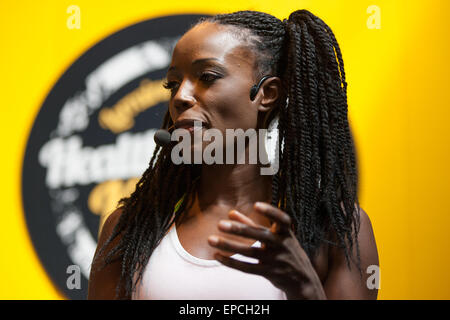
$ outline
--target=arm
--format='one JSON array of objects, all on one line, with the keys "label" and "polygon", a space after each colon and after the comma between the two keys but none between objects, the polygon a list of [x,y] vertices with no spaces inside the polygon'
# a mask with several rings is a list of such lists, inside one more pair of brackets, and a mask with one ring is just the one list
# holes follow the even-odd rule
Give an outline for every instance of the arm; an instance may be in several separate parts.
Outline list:
[{"label": "arm", "polygon": [[[379,266],[378,253],[371,222],[366,212],[360,207],[360,230],[358,236],[358,240],[360,251],[362,278],[360,276],[356,264],[351,261],[351,270],[347,267],[346,259],[343,251],[336,247],[330,247],[329,252],[329,266],[328,275],[323,287],[326,295],[327,299],[370,299],[377,300],[378,289],[369,289],[366,282],[368,278],[373,273],[367,274],[367,266],[374,265]],[[356,249],[354,245],[352,255],[352,259],[356,262]]]},{"label": "arm", "polygon": [[99,250],[110,236],[122,213],[122,209],[118,208],[108,217],[103,226],[94,257],[91,268],[88,287],[88,300],[96,299],[109,300],[115,299],[115,292],[116,286],[120,278],[121,270],[121,260],[115,261],[103,268],[101,268],[103,264],[103,259],[106,253],[117,244],[121,236],[117,236],[108,246],[100,256],[99,254]]}]

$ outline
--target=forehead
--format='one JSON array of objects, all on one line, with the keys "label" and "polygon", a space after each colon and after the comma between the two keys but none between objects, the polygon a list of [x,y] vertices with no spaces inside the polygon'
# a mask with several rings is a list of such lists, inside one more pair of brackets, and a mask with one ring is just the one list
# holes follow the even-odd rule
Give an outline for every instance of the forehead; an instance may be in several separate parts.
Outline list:
[{"label": "forehead", "polygon": [[251,51],[245,43],[237,38],[230,30],[231,26],[226,26],[205,22],[194,27],[184,34],[180,39],[174,49],[172,59],[172,66],[181,67],[177,65],[188,64],[197,59],[214,58],[219,60],[225,67],[236,68],[249,68],[253,69],[254,65],[254,57]]}]

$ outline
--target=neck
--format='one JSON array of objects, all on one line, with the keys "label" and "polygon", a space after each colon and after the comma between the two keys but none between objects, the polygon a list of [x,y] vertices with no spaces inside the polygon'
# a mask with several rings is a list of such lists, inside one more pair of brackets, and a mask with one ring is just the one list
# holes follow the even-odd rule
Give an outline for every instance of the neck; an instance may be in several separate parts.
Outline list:
[{"label": "neck", "polygon": [[234,208],[238,211],[252,206],[254,202],[259,201],[270,202],[271,198],[271,190],[272,180],[271,176],[260,175],[260,165],[243,164],[241,165],[237,164],[231,165],[222,164],[220,165],[203,165],[198,190],[198,202],[201,209],[206,209],[211,206],[217,206]]}]

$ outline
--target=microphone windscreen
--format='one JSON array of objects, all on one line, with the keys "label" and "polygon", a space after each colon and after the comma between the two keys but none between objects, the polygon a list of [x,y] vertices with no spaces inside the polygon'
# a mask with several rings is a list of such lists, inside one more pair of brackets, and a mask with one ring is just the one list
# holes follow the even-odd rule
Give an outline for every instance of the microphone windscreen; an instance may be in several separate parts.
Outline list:
[{"label": "microphone windscreen", "polygon": [[158,145],[163,146],[164,146],[170,143],[171,141],[171,135],[168,131],[163,129],[160,129],[156,131],[154,135],[154,140]]}]

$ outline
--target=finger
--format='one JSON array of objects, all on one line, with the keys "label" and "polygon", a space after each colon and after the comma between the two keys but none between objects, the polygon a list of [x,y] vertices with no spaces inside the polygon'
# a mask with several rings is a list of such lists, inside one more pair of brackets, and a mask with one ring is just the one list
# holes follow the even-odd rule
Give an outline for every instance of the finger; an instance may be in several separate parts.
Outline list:
[{"label": "finger", "polygon": [[278,238],[268,229],[264,227],[253,227],[236,221],[226,220],[221,220],[218,225],[219,230],[227,233],[258,240],[268,245],[278,245]]},{"label": "finger", "polygon": [[229,240],[223,238],[215,235],[211,235],[208,239],[209,244],[213,247],[223,250],[235,253],[238,253],[242,255],[258,259],[264,259],[266,252],[263,248],[259,247],[252,247],[244,244]]},{"label": "finger", "polygon": [[250,218],[236,210],[231,210],[229,213],[229,218],[232,220],[238,221],[253,227],[262,227],[262,226],[256,223]]},{"label": "finger", "polygon": [[264,215],[272,220],[276,223],[277,227],[277,231],[288,231],[291,227],[292,220],[290,216],[286,213],[279,209],[267,203],[261,202],[256,202],[254,205],[254,209],[258,212]]},{"label": "finger", "polygon": [[[229,213],[229,217],[231,220],[235,220],[243,223],[253,227],[265,227],[261,225],[256,223],[250,218],[247,216],[236,210],[231,210]],[[261,243],[261,248],[265,248],[265,244],[263,243]]]},{"label": "finger", "polygon": [[229,257],[224,256],[218,253],[217,252],[214,256],[218,261],[226,266],[248,273],[250,273],[258,275],[264,275],[264,267],[261,265],[257,263],[252,263],[240,261]]}]

